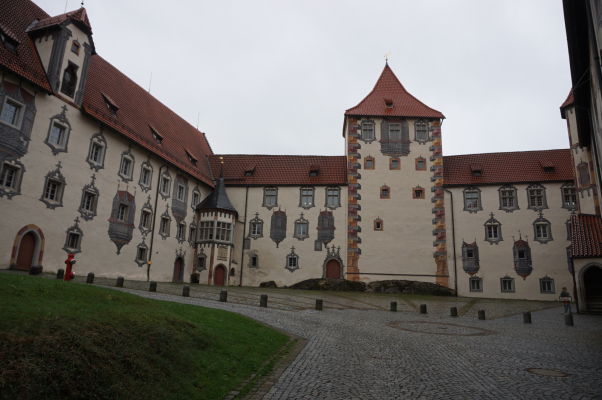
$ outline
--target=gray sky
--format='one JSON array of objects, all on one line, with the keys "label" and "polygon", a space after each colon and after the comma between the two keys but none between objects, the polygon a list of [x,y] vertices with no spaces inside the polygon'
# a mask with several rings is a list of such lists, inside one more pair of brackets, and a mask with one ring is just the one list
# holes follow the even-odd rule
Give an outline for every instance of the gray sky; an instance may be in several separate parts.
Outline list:
[{"label": "gray sky", "polygon": [[[152,94],[191,124],[205,131],[215,153],[284,154],[344,154],[342,126],[344,111],[356,105],[372,88],[384,66],[384,54],[390,53],[389,64],[407,90],[426,104],[444,113],[443,146],[445,155],[488,152],[567,148],[568,140],[565,121],[560,118],[559,107],[570,90],[570,77],[561,0],[423,0],[361,1],[325,0],[183,1],[86,0],[85,4],[92,25],[97,52],[143,87],[148,88],[152,71]],[[38,0],[37,4],[52,16],[64,12],[65,0]],[[79,0],[68,0],[67,10],[79,8]]]}]

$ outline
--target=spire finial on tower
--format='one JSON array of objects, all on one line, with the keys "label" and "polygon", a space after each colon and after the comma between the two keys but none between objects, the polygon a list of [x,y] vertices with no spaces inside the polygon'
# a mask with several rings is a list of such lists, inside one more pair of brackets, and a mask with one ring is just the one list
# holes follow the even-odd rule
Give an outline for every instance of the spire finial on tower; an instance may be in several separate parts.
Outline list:
[{"label": "spire finial on tower", "polygon": [[385,58],[385,62],[387,66],[388,64],[388,58],[390,57],[391,53],[390,51],[387,51],[384,56]]}]

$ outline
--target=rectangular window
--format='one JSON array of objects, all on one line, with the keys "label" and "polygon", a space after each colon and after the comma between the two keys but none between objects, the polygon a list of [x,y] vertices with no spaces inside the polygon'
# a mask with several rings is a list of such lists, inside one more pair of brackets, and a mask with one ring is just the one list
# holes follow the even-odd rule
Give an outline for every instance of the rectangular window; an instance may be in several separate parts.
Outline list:
[{"label": "rectangular window", "polygon": [[544,205],[544,193],[543,189],[537,188],[531,188],[533,189],[529,189],[529,198],[530,206],[533,207],[543,207]]},{"label": "rectangular window", "polygon": [[501,189],[500,194],[501,192],[501,208],[505,209],[507,208],[508,209],[515,208],[515,190],[513,189]]},{"label": "rectangular window", "polygon": [[469,288],[470,292],[482,292],[482,280],[481,278],[473,277],[471,278],[469,278]]},{"label": "rectangular window", "polygon": [[264,206],[269,207],[275,207],[277,204],[277,189],[275,188],[264,188]]},{"label": "rectangular window", "polygon": [[198,192],[194,191],[192,194],[192,206],[195,207],[199,204],[200,199],[200,195]]},{"label": "rectangular window", "polygon": [[474,258],[474,249],[472,249],[468,248],[467,250],[466,248],[466,257],[467,259],[471,259]]},{"label": "rectangular window", "polygon": [[151,212],[147,210],[142,210],[141,217],[141,227],[145,229],[150,229],[151,221]]},{"label": "rectangular window", "polygon": [[418,170],[426,170],[426,160],[423,158],[417,158],[415,161],[415,169]]},{"label": "rectangular window", "polygon": [[164,177],[161,177],[161,181],[160,190],[163,195],[167,195],[169,194],[170,182],[170,178],[166,176],[162,176]]},{"label": "rectangular window", "polygon": [[186,189],[184,185],[180,184],[178,184],[176,196],[177,200],[184,201],[185,201],[185,199]]},{"label": "rectangular window", "polygon": [[562,189],[563,203],[564,207],[569,209],[573,209],[576,207],[577,197],[576,192],[574,187],[564,187]]},{"label": "rectangular window", "polygon": [[60,201],[60,190],[62,186],[61,182],[50,179],[47,182],[46,187],[44,193],[44,199],[51,201],[56,201],[56,202]]},{"label": "rectangular window", "polygon": [[137,251],[137,255],[136,258],[138,261],[142,261],[146,262],[147,258],[147,248],[143,247],[138,247]]},{"label": "rectangular window", "polygon": [[364,141],[372,141],[375,139],[374,126],[374,122],[372,121],[363,121],[361,125],[361,136]]},{"label": "rectangular window", "polygon": [[82,206],[83,209],[87,211],[93,212],[95,210],[96,194],[91,192],[85,192],[84,195]]},{"label": "rectangular window", "polygon": [[179,225],[178,223],[177,234],[177,239],[184,240],[185,240],[185,225],[184,223],[180,223]]},{"label": "rectangular window", "polygon": [[400,162],[399,158],[391,158],[390,161],[389,168],[392,170],[399,170],[400,168]]},{"label": "rectangular window", "polygon": [[102,159],[102,154],[103,146],[98,143],[93,142],[91,146],[90,155],[89,160],[96,164],[100,164]]},{"label": "rectangular window", "polygon": [[48,142],[56,146],[63,146],[66,130],[65,126],[57,122],[53,122],[51,126],[48,138]]},{"label": "rectangular window", "polygon": [[191,241],[191,242],[196,240],[196,227],[194,226],[190,226],[189,231],[189,241]]},{"label": "rectangular window", "polygon": [[219,220],[216,224],[216,240],[223,241],[227,241],[229,242],[231,238],[231,226],[232,224],[224,222],[219,222]]},{"label": "rectangular window", "polygon": [[340,192],[339,188],[327,188],[326,193],[327,199],[326,206],[330,208],[335,208],[340,206]]},{"label": "rectangular window", "polygon": [[390,123],[389,126],[389,141],[394,142],[401,142],[401,124],[399,123]]},{"label": "rectangular window", "polygon": [[297,267],[297,263],[298,259],[296,256],[288,256],[288,267],[292,267],[293,268]]},{"label": "rectangular window", "polygon": [[549,237],[549,225],[546,223],[536,223],[535,226],[535,238],[538,239],[548,239]]},{"label": "rectangular window", "polygon": [[256,255],[252,255],[250,261],[250,266],[253,267],[258,267],[258,256]]},{"label": "rectangular window", "polygon": [[201,222],[199,226],[200,232],[200,240],[213,240],[214,230],[214,226],[213,221],[207,221],[205,222]]},{"label": "rectangular window", "polygon": [[79,246],[80,236],[78,233],[74,232],[69,232],[68,234],[67,247],[70,249],[79,249]]},{"label": "rectangular window", "polygon": [[122,157],[122,159],[120,171],[121,175],[125,176],[126,177],[130,177],[131,175],[132,165],[132,161],[131,159],[126,157]]},{"label": "rectangular window", "polygon": [[478,191],[474,190],[466,190],[464,193],[464,205],[466,210],[477,210],[481,209],[480,204],[480,194]]},{"label": "rectangular window", "polygon": [[307,208],[309,207],[313,207],[314,203],[314,189],[312,188],[302,188],[301,191],[301,196],[300,203],[301,207]]},{"label": "rectangular window", "polygon": [[18,128],[20,128],[21,116],[23,109],[23,105],[16,101],[7,97],[3,105],[2,110],[0,114],[0,120],[11,126]]},{"label": "rectangular window", "polygon": [[496,224],[488,224],[487,226],[486,224],[487,239],[490,240],[497,240],[499,237],[499,226]]},{"label": "rectangular window", "polygon": [[120,204],[118,210],[117,215],[117,219],[120,221],[127,222],[127,218],[128,206],[124,204]]},{"label": "rectangular window", "polygon": [[389,187],[388,187],[384,186],[386,187],[381,187],[380,192],[380,198],[383,199],[389,199],[390,197],[390,191]]},{"label": "rectangular window", "polygon": [[169,231],[170,219],[167,217],[163,217],[161,218],[160,229],[160,233],[164,235],[169,235]]},{"label": "rectangular window", "polygon": [[501,292],[514,292],[514,279],[512,278],[501,278],[500,283],[501,281]]},{"label": "rectangular window", "polygon": [[149,168],[145,167],[143,167],[141,172],[141,176],[140,183],[141,184],[145,186],[150,186],[151,172],[151,171]]},{"label": "rectangular window", "polygon": [[544,278],[540,279],[540,292],[543,293],[553,293],[555,292],[554,281],[552,278]]},{"label": "rectangular window", "polygon": [[370,157],[366,157],[364,161],[364,169],[369,170],[373,170],[375,167],[375,162],[374,158]]},{"label": "rectangular window", "polygon": [[414,188],[413,191],[413,198],[416,199],[423,199],[425,198],[425,194],[424,189],[420,188]]},{"label": "rectangular window", "polygon": [[296,223],[295,226],[295,236],[298,237],[308,237],[308,224],[306,223]]},{"label": "rectangular window", "polygon": [[2,171],[0,175],[0,186],[6,188],[11,189],[15,189],[16,187],[19,170],[19,168],[5,163],[3,166]]},{"label": "rectangular window", "polygon": [[261,222],[252,222],[251,224],[250,235],[253,236],[261,236],[262,234],[263,223]]}]

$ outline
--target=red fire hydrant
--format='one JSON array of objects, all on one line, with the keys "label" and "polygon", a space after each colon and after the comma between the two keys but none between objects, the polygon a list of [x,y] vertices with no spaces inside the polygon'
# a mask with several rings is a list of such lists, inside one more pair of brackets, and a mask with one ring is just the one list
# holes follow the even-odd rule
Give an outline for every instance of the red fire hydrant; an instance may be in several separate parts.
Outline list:
[{"label": "red fire hydrant", "polygon": [[69,252],[68,257],[65,261],[66,266],[66,270],[64,275],[64,279],[65,281],[69,281],[73,279],[74,278],[73,267],[73,266],[76,262],[75,258],[74,260],[75,255]]}]

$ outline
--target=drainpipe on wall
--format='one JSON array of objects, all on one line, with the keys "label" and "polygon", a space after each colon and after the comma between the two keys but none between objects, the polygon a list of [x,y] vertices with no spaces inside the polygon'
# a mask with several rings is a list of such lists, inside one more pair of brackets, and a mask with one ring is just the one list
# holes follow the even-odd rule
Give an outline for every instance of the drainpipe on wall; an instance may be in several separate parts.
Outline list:
[{"label": "drainpipe on wall", "polygon": [[575,274],[575,269],[574,265],[573,258],[570,252],[570,248],[567,248],[567,256],[569,267],[570,272],[571,272],[573,283],[573,291],[575,298],[577,313],[580,314],[579,303],[579,294],[577,290],[577,286]]},{"label": "drainpipe on wall", "polygon": [[153,248],[155,232],[156,215],[158,211],[157,208],[158,198],[161,180],[162,174],[162,170],[167,166],[162,165],[159,170],[158,174],[158,178],[154,204],[153,214],[153,218],[151,231],[150,242],[149,257],[147,263],[147,281],[151,280],[150,279],[150,270],[152,262]]},{"label": "drainpipe on wall", "polygon": [[453,193],[447,189],[445,189],[445,192],[449,193],[450,197],[451,207],[451,212],[452,234],[453,255],[454,277],[454,287],[456,298],[458,295],[457,271],[456,251],[455,230],[454,210],[453,197]]},{"label": "drainpipe on wall", "polygon": [[247,214],[248,208],[248,196],[249,186],[246,186],[245,201],[245,208],[243,224],[243,231],[241,251],[241,256],[239,287],[242,287],[243,274],[244,262],[244,244],[246,233]]}]

